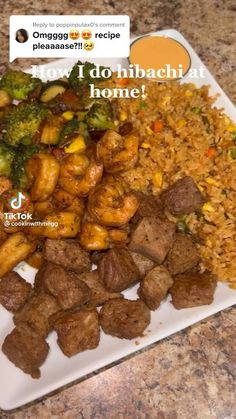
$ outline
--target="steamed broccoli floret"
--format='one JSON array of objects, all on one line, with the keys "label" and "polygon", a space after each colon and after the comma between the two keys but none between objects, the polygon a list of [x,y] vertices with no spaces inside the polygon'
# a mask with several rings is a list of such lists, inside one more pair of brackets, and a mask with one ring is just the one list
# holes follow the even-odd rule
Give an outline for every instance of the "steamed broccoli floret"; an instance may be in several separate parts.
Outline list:
[{"label": "steamed broccoli floret", "polygon": [[0,88],[4,90],[14,99],[20,100],[24,100],[28,98],[28,94],[36,89],[41,84],[41,80],[38,78],[34,78],[29,74],[25,73],[22,71],[8,70],[2,77],[0,84]]},{"label": "steamed broccoli floret", "polygon": [[9,176],[11,172],[11,168],[15,153],[14,153],[13,149],[2,143],[0,145],[0,176]]},{"label": "steamed broccoli floret", "polygon": [[114,125],[112,120],[113,114],[112,107],[110,101],[107,99],[99,99],[94,103],[88,112],[85,118],[85,122],[88,126],[88,130],[105,130],[109,129],[114,128]]},{"label": "steamed broccoli floret", "polygon": [[5,127],[4,141],[12,146],[16,146],[21,143],[26,145],[32,143],[33,136],[36,134],[42,121],[43,121],[47,114],[47,110],[41,105],[34,103],[23,103],[13,108],[11,112],[9,112],[5,119]]},{"label": "steamed broccoli floret", "polygon": [[20,146],[17,150],[14,156],[13,162],[12,163],[10,177],[14,185],[14,187],[18,188],[18,187],[23,189],[28,187],[28,179],[25,170],[25,164],[30,157],[35,154],[40,152],[41,148],[36,145],[32,145],[34,146]]},{"label": "steamed broccoli floret", "polygon": [[[90,71],[96,67],[96,65],[92,63],[88,62],[83,63],[79,60],[73,67],[70,73],[69,78],[69,83],[72,88],[79,89],[83,88],[89,85],[90,84],[98,82],[105,80],[109,79],[107,78],[105,79],[104,77],[92,78],[90,74]],[[83,66],[83,77],[79,77],[79,66]],[[100,71],[106,68],[107,67],[100,66]]]}]

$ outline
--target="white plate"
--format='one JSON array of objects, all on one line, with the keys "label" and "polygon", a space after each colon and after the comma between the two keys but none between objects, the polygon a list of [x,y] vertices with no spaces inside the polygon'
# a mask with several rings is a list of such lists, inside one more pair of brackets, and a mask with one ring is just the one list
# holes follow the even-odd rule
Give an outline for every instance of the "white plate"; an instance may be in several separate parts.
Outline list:
[{"label": "white plate", "polygon": [[[7,410],[12,409],[20,406],[44,395],[62,386],[111,363],[189,326],[236,303],[236,293],[226,285],[219,283],[215,295],[214,302],[209,306],[203,306],[198,308],[186,309],[178,311],[167,301],[163,302],[158,310],[152,313],[151,323],[144,337],[129,341],[110,337],[102,333],[99,348],[79,354],[70,359],[64,356],[56,344],[56,334],[52,333],[47,340],[51,349],[47,360],[41,369],[41,376],[40,380],[34,380],[10,363],[0,350],[0,408]],[[156,33],[174,38],[182,43],[187,49],[191,56],[192,67],[197,68],[202,65],[205,69],[206,78],[193,81],[198,85],[207,84],[211,86],[211,94],[220,93],[220,97],[217,101],[217,106],[225,109],[226,114],[236,121],[236,109],[222,90],[191,47],[181,34],[174,30],[165,30]],[[0,312],[1,329],[0,334],[0,346],[3,342],[5,337],[13,328],[12,315],[1,307]],[[32,282],[36,271],[32,268],[25,264],[21,264],[17,270],[27,281]],[[75,61],[66,59],[45,65],[44,68],[66,68],[70,69]],[[119,60],[103,60],[92,60],[100,64],[114,66]],[[136,298],[136,287],[125,292],[125,296],[132,299]],[[126,65],[128,60],[120,60],[121,65]],[[182,82],[189,82],[187,75]]]}]

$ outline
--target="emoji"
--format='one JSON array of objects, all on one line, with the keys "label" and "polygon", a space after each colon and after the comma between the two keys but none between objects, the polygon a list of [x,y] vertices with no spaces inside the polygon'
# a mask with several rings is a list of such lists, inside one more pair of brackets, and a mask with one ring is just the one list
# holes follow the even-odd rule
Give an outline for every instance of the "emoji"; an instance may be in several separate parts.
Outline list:
[{"label": "emoji", "polygon": [[78,31],[76,29],[72,29],[71,31],[70,29],[69,35],[70,39],[75,40],[77,40],[78,39],[80,35]]},{"label": "emoji", "polygon": [[94,47],[94,43],[91,41],[88,41],[84,42],[84,49],[88,51],[91,51]]},{"label": "emoji", "polygon": [[82,32],[82,38],[85,40],[87,40],[91,38],[92,36],[92,32],[88,29],[84,30]]}]

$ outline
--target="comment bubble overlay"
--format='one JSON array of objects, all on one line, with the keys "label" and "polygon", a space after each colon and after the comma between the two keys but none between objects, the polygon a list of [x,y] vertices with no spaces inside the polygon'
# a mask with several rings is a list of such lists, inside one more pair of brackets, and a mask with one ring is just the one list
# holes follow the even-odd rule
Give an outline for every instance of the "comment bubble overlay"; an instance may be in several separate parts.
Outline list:
[{"label": "comment bubble overlay", "polygon": [[11,62],[18,58],[63,58],[67,57],[78,58],[85,58],[128,57],[130,50],[130,23],[129,16],[123,15],[64,15],[12,15],[10,18],[10,49],[9,58]]}]

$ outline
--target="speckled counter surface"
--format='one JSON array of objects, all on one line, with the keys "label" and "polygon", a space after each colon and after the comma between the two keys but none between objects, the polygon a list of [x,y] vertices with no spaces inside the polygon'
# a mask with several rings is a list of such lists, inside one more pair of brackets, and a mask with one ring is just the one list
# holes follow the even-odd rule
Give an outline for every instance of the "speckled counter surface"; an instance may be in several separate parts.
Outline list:
[{"label": "speckled counter surface", "polygon": [[[83,419],[205,419],[236,419],[236,351],[236,308],[230,308],[175,335],[157,343],[120,363],[91,375],[30,405],[11,412],[0,411],[0,419],[49,419],[54,418]],[[0,73],[4,70],[8,63],[8,19],[11,14],[128,14],[131,19],[131,29],[134,34],[144,33],[160,29],[174,28],[182,32],[192,45],[231,99],[236,103],[235,71],[236,61],[236,5],[234,0],[176,0],[162,1],[152,0],[130,1],[98,0],[91,2],[69,0],[45,2],[38,2],[23,0],[19,2],[0,0],[1,10],[1,48]],[[37,61],[19,60],[13,63],[14,67],[27,67]]]}]

